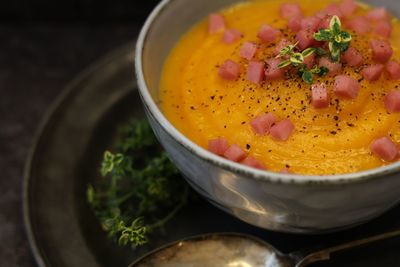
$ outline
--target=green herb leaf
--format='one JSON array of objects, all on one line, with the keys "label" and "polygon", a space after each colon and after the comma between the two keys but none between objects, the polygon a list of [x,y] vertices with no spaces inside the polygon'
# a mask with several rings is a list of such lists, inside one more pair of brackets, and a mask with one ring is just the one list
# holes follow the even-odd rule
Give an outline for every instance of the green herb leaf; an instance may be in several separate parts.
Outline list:
[{"label": "green herb leaf", "polygon": [[286,61],[282,61],[282,62],[278,64],[278,68],[284,68],[290,65],[291,65],[291,61],[289,60],[284,60]]},{"label": "green herb leaf", "polygon": [[301,54],[302,54],[304,58],[308,57],[315,53],[316,49],[314,48],[308,48],[304,50],[303,50]]},{"label": "green herb leaf", "polygon": [[320,29],[318,32],[314,33],[314,39],[317,41],[330,41],[332,39],[332,35],[333,36],[331,31],[327,29]]},{"label": "green herb leaf", "polygon": [[330,30],[332,31],[333,35],[339,35],[341,31],[341,22],[338,16],[333,16],[330,22]]},{"label": "green herb leaf", "polygon": [[304,62],[304,56],[300,53],[295,53],[291,55],[290,59],[289,59],[292,64],[296,65],[300,64]]},{"label": "green herb leaf", "polygon": [[311,85],[313,82],[313,75],[309,70],[305,70],[302,75],[302,79],[307,83]]}]

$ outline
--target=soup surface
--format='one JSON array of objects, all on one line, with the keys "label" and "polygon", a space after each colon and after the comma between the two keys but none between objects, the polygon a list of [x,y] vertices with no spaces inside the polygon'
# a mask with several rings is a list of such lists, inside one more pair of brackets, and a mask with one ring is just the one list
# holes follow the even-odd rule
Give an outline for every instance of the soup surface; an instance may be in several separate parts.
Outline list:
[{"label": "soup surface", "polygon": [[[377,62],[371,49],[370,40],[382,40],[389,42],[393,50],[392,60],[400,59],[400,26],[398,21],[391,17],[386,18],[392,27],[391,33],[382,35],[381,29],[377,26],[381,21],[371,19],[370,12],[372,8],[360,3],[354,12],[341,17],[342,28],[352,35],[350,46],[362,54],[362,63],[351,66],[342,60],[340,72],[329,75],[314,75],[312,85],[324,84],[329,100],[326,106],[320,107],[313,102],[312,86],[296,73],[297,69],[293,65],[282,80],[259,76],[263,81],[255,82],[248,75],[250,62],[255,61],[265,63],[268,59],[277,58],[276,53],[279,42],[285,39],[296,45],[296,32],[288,28],[288,18],[282,18],[281,6],[289,1],[275,0],[258,0],[240,3],[219,12],[225,20],[225,29],[210,33],[207,19],[200,22],[184,35],[173,50],[165,64],[160,86],[161,104],[162,111],[175,127],[194,142],[208,150],[210,140],[223,137],[230,145],[236,144],[249,156],[257,161],[262,168],[278,172],[283,170],[299,174],[313,174],[324,175],[348,173],[379,167],[397,160],[397,156],[385,161],[386,146],[380,147],[374,152],[370,145],[377,139],[385,137],[396,145],[400,140],[400,117],[396,110],[389,112],[385,101],[389,92],[397,89],[400,83],[396,74],[388,72],[387,61]],[[278,122],[288,118],[294,127],[289,137],[278,140],[267,133],[263,134],[256,133],[251,123],[258,116],[266,113],[274,114]],[[359,85],[359,92],[351,97],[335,92],[335,78],[340,75],[345,75],[353,78]],[[310,0],[294,1],[289,3],[299,3],[304,17],[314,16],[334,2],[325,0]],[[240,66],[239,76],[232,79],[221,78],[220,69],[227,60],[231,60]],[[272,41],[260,40],[259,34],[261,25],[267,25],[279,30],[279,37]],[[240,52],[245,42],[251,42],[257,46],[257,51],[252,60],[244,59]],[[386,68],[376,77],[369,76],[363,70],[377,64]],[[226,29],[234,29],[241,33],[239,37],[233,35],[232,40],[223,41]],[[357,21],[359,17],[366,18],[369,25],[365,31],[357,28]],[[316,64],[320,61],[323,55],[314,55]],[[319,44],[325,51],[329,51],[327,44]]]}]

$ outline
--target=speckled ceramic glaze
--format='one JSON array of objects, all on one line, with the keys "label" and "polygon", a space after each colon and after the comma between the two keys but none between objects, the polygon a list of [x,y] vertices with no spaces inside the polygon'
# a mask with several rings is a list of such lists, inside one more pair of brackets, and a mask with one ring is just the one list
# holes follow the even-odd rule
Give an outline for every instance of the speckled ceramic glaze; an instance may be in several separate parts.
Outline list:
[{"label": "speckled ceramic glaze", "polygon": [[[252,169],[226,160],[216,156],[200,147],[181,134],[164,116],[157,105],[158,101],[159,82],[164,61],[179,38],[195,23],[211,12],[240,1],[236,0],[164,0],[154,10],[144,25],[137,43],[136,58],[136,71],[140,94],[149,120],[159,140],[165,148],[174,162],[194,188],[210,201],[227,212],[249,223],[263,228],[280,231],[298,233],[315,233],[336,230],[357,225],[378,216],[398,203],[400,199],[400,163],[364,172],[333,176],[304,176],[280,174]],[[400,15],[400,2],[396,0],[384,0],[380,1],[364,1],[373,5],[385,6],[396,15]]]}]

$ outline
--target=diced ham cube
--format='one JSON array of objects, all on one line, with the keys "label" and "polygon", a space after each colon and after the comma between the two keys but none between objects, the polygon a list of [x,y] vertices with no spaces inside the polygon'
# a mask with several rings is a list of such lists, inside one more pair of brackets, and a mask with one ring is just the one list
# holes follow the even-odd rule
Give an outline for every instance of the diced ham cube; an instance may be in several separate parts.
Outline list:
[{"label": "diced ham cube", "polygon": [[243,59],[252,60],[255,55],[257,51],[257,44],[256,44],[252,42],[245,42],[242,46],[239,53],[240,57],[245,58]]},{"label": "diced ham cube", "polygon": [[225,151],[224,156],[226,158],[230,160],[235,162],[239,162],[243,161],[246,157],[247,156],[245,151],[239,146],[235,144],[234,144],[231,146]]},{"label": "diced ham cube", "polygon": [[370,32],[370,25],[369,20],[362,16],[360,16],[352,19],[346,23],[347,28],[351,29],[352,30],[356,33],[361,35],[366,34]]},{"label": "diced ham cube", "polygon": [[228,29],[226,30],[225,30],[222,41],[227,44],[231,44],[237,41],[244,36],[243,35],[240,31],[239,31],[235,29]]},{"label": "diced ham cube", "polygon": [[282,39],[277,43],[275,47],[274,54],[275,56],[279,55],[282,49],[292,44],[292,42],[291,42],[285,38]]},{"label": "diced ham cube", "polygon": [[318,29],[328,29],[330,26],[330,22],[332,18],[332,15],[327,15],[323,16],[320,20],[320,22],[318,26]]},{"label": "diced ham cube", "polygon": [[371,150],[373,154],[374,154],[381,159],[388,162],[393,161],[397,158],[398,153],[398,149],[396,144],[388,137],[382,137],[373,141],[370,147]]},{"label": "diced ham cube", "polygon": [[373,61],[374,60],[381,63],[385,63],[390,59],[393,54],[393,51],[391,46],[389,42],[382,40],[370,40],[369,44],[372,50]]},{"label": "diced ham cube", "polygon": [[382,74],[385,68],[383,64],[374,64],[376,65],[371,65],[363,69],[361,73],[362,73],[362,75],[367,81],[372,82],[378,80]]},{"label": "diced ham cube", "polygon": [[311,55],[305,58],[304,59],[304,63],[310,70],[315,64],[316,58],[315,54],[311,54]]},{"label": "diced ham cube", "polygon": [[333,16],[339,16],[337,17],[341,18],[343,17],[343,13],[342,13],[340,8],[338,4],[334,3],[330,4],[325,8],[326,13]]},{"label": "diced ham cube", "polygon": [[280,10],[280,14],[282,18],[288,19],[292,17],[302,15],[302,11],[300,5],[297,3],[285,3],[281,5]]},{"label": "diced ham cube", "polygon": [[329,58],[325,57],[321,57],[319,61],[319,67],[324,67],[328,69],[329,71],[327,74],[327,76],[334,76],[338,74],[341,70],[342,68],[342,64],[340,63],[332,62]]},{"label": "diced ham cube", "polygon": [[321,22],[321,19],[315,16],[310,16],[312,17],[306,17],[302,19],[301,24],[301,29],[306,30],[310,30],[314,32],[317,31]]},{"label": "diced ham cube", "polygon": [[275,80],[284,78],[284,77],[286,70],[278,67],[281,61],[280,59],[272,58],[267,60],[266,61],[265,79],[268,80]]},{"label": "diced ham cube", "polygon": [[392,33],[392,26],[390,22],[386,21],[380,21],[376,23],[374,31],[376,34],[386,38],[390,38],[390,37]]},{"label": "diced ham cube", "polygon": [[385,7],[381,7],[383,8],[377,8],[372,10],[367,13],[367,18],[370,20],[378,21],[383,20],[387,20],[389,18],[389,14]]},{"label": "diced ham cube", "polygon": [[311,46],[315,43],[314,35],[313,31],[309,30],[305,30],[303,29],[296,33],[296,35],[295,38],[298,43],[297,47],[301,50],[303,50]]},{"label": "diced ham cube", "polygon": [[279,122],[278,123],[271,127],[270,132],[271,136],[276,140],[280,141],[284,141],[288,140],[288,139],[293,132],[295,128],[295,127],[292,122],[288,119],[286,119]]},{"label": "diced ham cube", "polygon": [[238,78],[240,74],[240,65],[237,63],[231,60],[226,60],[220,68],[219,71],[219,76],[224,79],[227,80],[234,80]]},{"label": "diced ham cube", "polygon": [[245,158],[241,163],[247,166],[262,170],[266,170],[266,168],[264,164],[258,161],[252,157],[249,156]]},{"label": "diced ham cube", "polygon": [[394,60],[390,61],[386,64],[386,70],[390,78],[394,80],[399,80],[400,78],[400,64],[396,61],[392,61]]},{"label": "diced ham cube", "polygon": [[219,32],[225,29],[225,20],[223,16],[219,14],[215,13],[213,13],[209,15],[208,28],[209,33],[211,34]]},{"label": "diced ham cube", "polygon": [[292,171],[288,168],[284,168],[282,169],[281,169],[279,173],[284,174],[292,174]]},{"label": "diced ham cube", "polygon": [[223,156],[226,151],[228,150],[229,146],[228,141],[224,138],[220,137],[220,138],[213,139],[208,141],[208,150],[213,153],[220,156]]},{"label": "diced ham cube", "polygon": [[264,43],[269,43],[275,41],[281,33],[280,32],[280,31],[270,26],[270,25],[265,24],[263,25],[262,25],[258,33],[257,37]]},{"label": "diced ham cube", "polygon": [[298,32],[301,28],[302,16],[292,16],[288,21],[288,28],[294,32]]},{"label": "diced ham cube", "polygon": [[343,53],[341,58],[342,62],[343,62],[352,67],[356,67],[360,66],[363,62],[363,58],[361,53],[356,49],[354,47],[350,47]]},{"label": "diced ham cube", "polygon": [[358,7],[356,2],[353,0],[342,0],[340,4],[339,3],[339,8],[342,14],[346,17],[350,16],[356,11],[357,7]]},{"label": "diced ham cube", "polygon": [[253,130],[256,134],[263,135],[269,134],[269,132],[272,126],[277,122],[277,118],[271,113],[265,113],[254,118],[250,123],[251,126]]},{"label": "diced ham cube", "polygon": [[326,87],[327,86],[323,83],[319,84],[316,84],[312,85],[312,95],[311,102],[314,108],[318,109],[323,108],[325,108],[329,106],[329,100],[328,93]]},{"label": "diced ham cube", "polygon": [[351,77],[346,75],[340,75],[335,77],[334,88],[334,90],[335,94],[341,97],[349,98],[353,99],[356,98],[360,89],[360,85],[359,85],[358,81]]},{"label": "diced ham cube", "polygon": [[250,82],[254,83],[259,84],[264,80],[265,72],[265,65],[263,62],[257,61],[250,61],[248,67],[247,74],[247,78]]},{"label": "diced ham cube", "polygon": [[396,90],[392,90],[392,91],[388,93],[384,100],[384,104],[386,109],[389,113],[395,113],[400,112],[400,91]]}]

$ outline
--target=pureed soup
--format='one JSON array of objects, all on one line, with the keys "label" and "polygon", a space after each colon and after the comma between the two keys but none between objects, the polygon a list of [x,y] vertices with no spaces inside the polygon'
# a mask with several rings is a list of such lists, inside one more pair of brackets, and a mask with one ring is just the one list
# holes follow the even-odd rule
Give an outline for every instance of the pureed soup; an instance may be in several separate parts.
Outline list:
[{"label": "pureed soup", "polygon": [[325,175],[348,173],[379,167],[397,161],[399,152],[397,145],[400,141],[400,90],[399,86],[400,66],[397,61],[400,57],[400,23],[383,8],[374,8],[348,0],[340,2],[307,0],[299,1],[259,0],[244,2],[210,15],[208,19],[200,22],[181,38],[165,63],[160,88],[162,110],[166,116],[182,133],[201,146],[222,157],[256,168],[278,172]]}]

